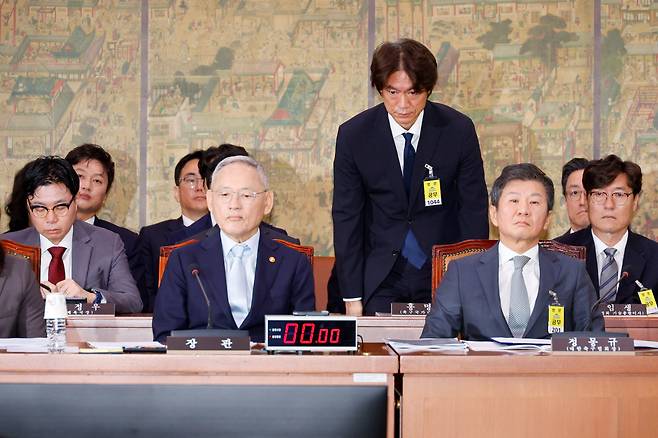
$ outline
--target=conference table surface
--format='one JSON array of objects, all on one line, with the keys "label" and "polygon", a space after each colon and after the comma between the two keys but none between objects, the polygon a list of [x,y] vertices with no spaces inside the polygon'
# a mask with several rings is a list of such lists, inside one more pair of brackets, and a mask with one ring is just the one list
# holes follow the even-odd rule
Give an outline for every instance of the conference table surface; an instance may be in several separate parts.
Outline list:
[{"label": "conference table surface", "polygon": [[[67,319],[67,342],[102,341],[106,342],[119,341],[132,341],[143,342],[152,340],[151,314],[140,314],[136,315],[99,317],[74,316]],[[358,331],[365,343],[379,343],[384,342],[388,339],[419,339],[425,322],[425,316],[380,316],[376,317],[358,317]],[[635,339],[658,341],[658,314],[647,316],[605,316],[606,331],[617,332],[625,332]]]},{"label": "conference table surface", "polygon": [[470,352],[466,353],[400,353],[400,372],[403,376],[401,414],[402,437],[435,437],[440,430],[442,436],[476,437],[489,436],[522,437],[546,437],[567,436],[590,437],[641,437],[656,436],[658,421],[655,410],[658,400],[658,352],[639,352],[627,354],[571,354]]}]

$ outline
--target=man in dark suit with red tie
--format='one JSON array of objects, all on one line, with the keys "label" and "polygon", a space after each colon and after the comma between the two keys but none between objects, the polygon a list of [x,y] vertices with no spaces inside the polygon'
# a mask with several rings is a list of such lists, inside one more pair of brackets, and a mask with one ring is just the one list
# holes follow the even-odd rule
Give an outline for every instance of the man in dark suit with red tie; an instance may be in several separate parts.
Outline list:
[{"label": "man in dark suit with red tie", "polygon": [[336,143],[333,202],[334,244],[339,285],[348,315],[357,315],[390,312],[390,302],[431,302],[431,249],[434,244],[458,242],[465,239],[488,238],[487,194],[479,144],[473,123],[468,117],[445,105],[427,101],[437,81],[437,61],[428,48],[414,40],[404,39],[393,43],[384,43],[375,51],[371,65],[371,82],[383,99],[382,103],[357,115],[339,127]]}]

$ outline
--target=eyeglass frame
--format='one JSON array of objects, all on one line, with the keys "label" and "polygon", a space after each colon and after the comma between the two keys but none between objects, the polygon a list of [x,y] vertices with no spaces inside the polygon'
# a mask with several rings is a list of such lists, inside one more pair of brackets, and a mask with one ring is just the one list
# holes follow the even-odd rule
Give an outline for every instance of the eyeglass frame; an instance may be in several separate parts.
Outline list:
[{"label": "eyeglass frame", "polygon": [[587,194],[594,204],[599,205],[604,205],[610,197],[613,203],[617,206],[624,206],[628,201],[631,195],[634,195],[634,192],[613,191],[612,193],[600,190],[592,190]]},{"label": "eyeglass frame", "polygon": [[[70,207],[75,199],[75,196],[67,203],[60,203],[55,205],[51,208],[45,206],[39,205],[33,206],[28,200],[28,206],[31,213],[35,216],[39,218],[46,218],[51,210],[55,216],[59,218],[64,217],[69,211]],[[61,213],[58,213],[56,209],[64,206],[65,209],[60,209]],[[36,212],[35,209],[41,209],[38,211],[46,211],[42,214]]]},{"label": "eyeglass frame", "polygon": [[[217,196],[218,201],[222,203],[227,204],[232,200],[234,195],[238,195],[238,201],[248,203],[253,203],[257,199],[258,195],[265,193],[269,191],[269,189],[265,189],[259,192],[246,190],[240,190],[236,191],[232,190],[225,190],[213,191],[213,196]],[[219,197],[222,195],[231,195],[227,197]]]},{"label": "eyeglass frame", "polygon": [[580,199],[583,195],[587,198],[587,192],[584,190],[570,190],[566,191],[566,197],[569,199],[573,200]]},{"label": "eyeglass frame", "polygon": [[[204,178],[200,176],[196,177],[192,175],[187,175],[185,176],[180,178],[179,181],[179,186],[180,186],[184,184],[190,189],[196,189],[196,188],[199,183],[203,188],[204,184]],[[194,178],[194,181],[188,181],[188,179],[191,179]]]}]

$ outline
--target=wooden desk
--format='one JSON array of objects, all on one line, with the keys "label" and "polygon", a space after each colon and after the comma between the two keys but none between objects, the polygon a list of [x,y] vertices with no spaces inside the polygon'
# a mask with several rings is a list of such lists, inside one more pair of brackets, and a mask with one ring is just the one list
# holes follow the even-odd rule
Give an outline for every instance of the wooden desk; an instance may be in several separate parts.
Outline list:
[{"label": "wooden desk", "polygon": [[635,339],[658,341],[658,315],[639,316],[609,316],[605,317],[606,330],[613,332],[626,332]]},{"label": "wooden desk", "polygon": [[[83,384],[176,385],[308,385],[333,387],[358,386],[373,386],[386,387],[387,397],[387,437],[393,437],[394,411],[394,375],[398,370],[398,356],[383,344],[366,344],[362,353],[353,355],[345,354],[307,354],[301,355],[287,354],[269,355],[262,353],[247,355],[212,355],[130,354],[62,354],[58,355],[38,354],[0,354],[0,392],[3,384],[10,383]],[[70,412],[81,413],[77,408]]]},{"label": "wooden desk", "polygon": [[655,436],[658,424],[655,407],[658,402],[658,353],[639,353],[632,355],[569,356],[565,355],[526,355],[474,353],[453,355],[416,353],[400,355],[400,371],[403,375],[401,411],[402,437],[407,438],[443,436],[450,437],[587,437],[642,437]]},{"label": "wooden desk", "polygon": [[[149,341],[153,339],[150,314],[140,316],[122,316],[99,319],[80,317],[68,317],[67,322],[67,341],[71,343],[89,341],[101,341],[105,342],[124,341]],[[408,339],[418,339],[424,325],[424,317],[361,317],[358,321],[358,331],[366,343],[375,343],[384,342],[385,338]]]}]

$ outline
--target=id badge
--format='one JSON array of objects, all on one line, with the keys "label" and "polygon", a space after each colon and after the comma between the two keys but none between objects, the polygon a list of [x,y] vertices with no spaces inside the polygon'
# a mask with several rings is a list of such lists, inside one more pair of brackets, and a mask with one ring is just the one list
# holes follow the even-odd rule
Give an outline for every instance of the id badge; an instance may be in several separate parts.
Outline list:
[{"label": "id badge", "polygon": [[424,198],[426,207],[438,205],[442,205],[442,197],[441,192],[440,179],[435,178],[433,179],[425,179],[423,183],[424,191]]},{"label": "id badge", "polygon": [[658,307],[653,293],[651,289],[645,289],[638,291],[639,298],[641,303],[645,305],[647,309],[647,314],[651,314],[658,313]]},{"label": "id badge", "polygon": [[548,310],[548,334],[557,333],[564,333],[564,306],[558,305],[549,305]]}]

